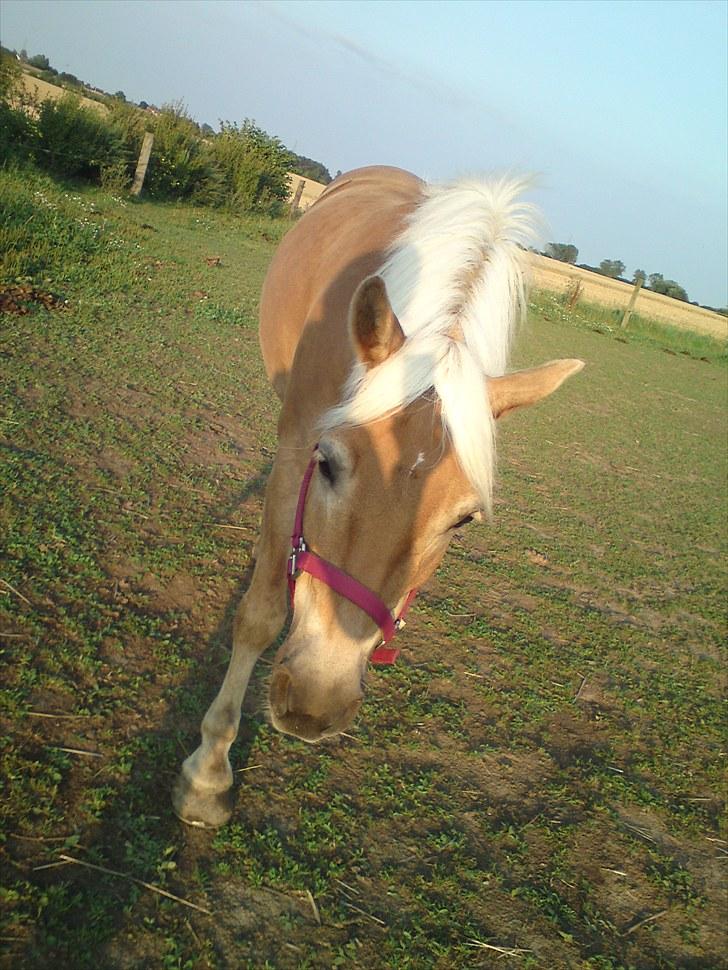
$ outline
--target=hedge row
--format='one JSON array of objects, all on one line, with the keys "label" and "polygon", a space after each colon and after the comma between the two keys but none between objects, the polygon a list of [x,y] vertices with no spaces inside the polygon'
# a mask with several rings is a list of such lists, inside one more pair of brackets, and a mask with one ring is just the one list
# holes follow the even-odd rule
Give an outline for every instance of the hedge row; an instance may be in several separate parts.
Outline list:
[{"label": "hedge row", "polygon": [[77,95],[68,92],[59,99],[37,102],[23,94],[18,66],[9,56],[0,59],[0,166],[10,160],[28,159],[57,176],[87,180],[120,190],[128,188],[132,179],[145,131],[153,132],[154,142],[144,190],[150,197],[162,199],[189,199],[199,204],[225,207],[235,211],[266,211],[276,215],[288,197],[288,171],[293,157],[278,139],[267,134],[249,119],[240,125],[222,121],[218,133],[204,133],[180,105],[167,105],[159,112],[144,111],[117,98],[108,98],[106,113],[84,105]]}]

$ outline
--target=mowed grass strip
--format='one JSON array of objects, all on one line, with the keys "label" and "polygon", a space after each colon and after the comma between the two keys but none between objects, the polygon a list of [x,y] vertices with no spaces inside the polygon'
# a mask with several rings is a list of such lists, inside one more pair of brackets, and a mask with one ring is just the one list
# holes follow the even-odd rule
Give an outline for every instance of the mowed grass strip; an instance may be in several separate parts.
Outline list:
[{"label": "mowed grass strip", "polygon": [[609,336],[616,341],[624,343],[645,343],[668,354],[680,355],[714,363],[725,363],[728,359],[728,340],[724,337],[688,329],[635,313],[631,316],[626,329],[622,328],[624,309],[614,307],[610,308],[581,301],[571,306],[568,296],[546,291],[536,291],[532,293],[531,311],[546,322],[560,320],[578,328]]},{"label": "mowed grass strip", "polygon": [[[12,967],[475,967],[511,961],[525,967],[718,967],[722,958],[726,835],[721,775],[726,743],[720,713],[724,676],[726,374],[720,355],[665,353],[659,335],[622,341],[596,318],[572,319],[536,302],[516,355],[518,364],[581,355],[589,367],[548,403],[503,422],[498,507],[493,524],[463,531],[412,613],[397,666],[370,674],[368,695],[354,735],[312,748],[272,732],[261,711],[267,667],[261,666],[233,754],[241,789],[233,821],[215,835],[186,830],[172,816],[167,796],[180,760],[197,742],[198,724],[225,670],[232,611],[248,574],[267,473],[274,453],[277,405],[265,380],[257,346],[256,305],[265,268],[286,223],[234,218],[190,207],[135,204],[93,190],[64,187],[26,171],[0,173],[0,283],[53,293],[66,308],[49,310],[29,299],[26,313],[1,315],[0,628],[3,649],[2,742],[3,961]],[[213,912],[212,918],[146,891],[133,881],[62,862],[65,854],[157,886]]]}]

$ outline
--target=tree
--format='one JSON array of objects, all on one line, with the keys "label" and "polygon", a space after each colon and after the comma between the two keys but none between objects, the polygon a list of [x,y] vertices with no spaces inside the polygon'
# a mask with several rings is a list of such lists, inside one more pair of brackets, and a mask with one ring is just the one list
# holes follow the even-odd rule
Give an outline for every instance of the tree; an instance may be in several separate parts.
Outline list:
[{"label": "tree", "polygon": [[121,89],[114,94],[114,98],[124,102],[127,100],[125,94]]},{"label": "tree", "polygon": [[578,258],[578,248],[572,244],[566,244],[551,242],[547,246],[545,252],[547,256],[569,264],[575,264]]},{"label": "tree", "polygon": [[26,60],[28,64],[41,70],[50,70],[50,64],[48,58],[42,54],[37,54]]},{"label": "tree", "polygon": [[681,301],[688,302],[689,300],[687,292],[680,284],[672,280],[668,280],[666,282],[667,286],[666,295]]},{"label": "tree", "polygon": [[688,303],[688,295],[685,289],[674,280],[665,279],[661,273],[654,273],[649,275],[649,288],[653,291]]},{"label": "tree", "polygon": [[633,276],[633,280],[636,284],[639,281],[644,286],[647,277],[645,271],[641,269],[635,269]]},{"label": "tree", "polygon": [[294,173],[328,185],[333,180],[327,168],[321,163],[306,157],[293,154],[291,169]]},{"label": "tree", "polygon": [[600,262],[599,267],[599,272],[603,275],[613,278],[620,278],[623,274],[626,268],[624,263],[620,260],[613,260],[605,259]]}]

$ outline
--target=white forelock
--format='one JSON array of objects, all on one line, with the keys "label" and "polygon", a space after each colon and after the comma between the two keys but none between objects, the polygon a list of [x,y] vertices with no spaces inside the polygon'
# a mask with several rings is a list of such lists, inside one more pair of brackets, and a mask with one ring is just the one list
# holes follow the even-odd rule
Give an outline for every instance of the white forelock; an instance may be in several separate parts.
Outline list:
[{"label": "white forelock", "polygon": [[323,428],[369,423],[397,410],[434,388],[442,404],[442,418],[462,468],[488,511],[491,507],[495,458],[495,428],[487,398],[486,378],[504,374],[515,329],[525,310],[526,247],[533,240],[536,215],[533,206],[518,200],[527,183],[514,178],[485,181],[471,180],[426,188],[424,200],[413,212],[403,233],[395,240],[378,274],[384,279],[389,299],[407,338],[399,351],[370,371],[357,363],[350,375],[343,401],[324,416]]}]

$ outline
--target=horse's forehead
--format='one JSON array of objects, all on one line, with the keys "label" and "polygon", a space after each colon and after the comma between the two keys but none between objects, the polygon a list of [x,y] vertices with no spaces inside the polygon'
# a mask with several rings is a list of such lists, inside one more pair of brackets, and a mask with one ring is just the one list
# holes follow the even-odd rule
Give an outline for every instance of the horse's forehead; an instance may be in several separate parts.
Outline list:
[{"label": "horse's forehead", "polygon": [[[462,471],[441,421],[438,406],[430,402],[416,402],[410,408],[364,427],[356,429],[352,439],[355,463],[360,485],[365,488],[374,479],[396,486],[406,484],[407,494],[428,493],[435,506],[441,501],[447,504],[471,492],[471,487]],[[409,483],[419,483],[423,489],[412,489]]]},{"label": "horse's forehead", "polygon": [[365,455],[371,456],[379,467],[392,469],[410,463],[415,463],[420,455],[424,457],[444,457],[449,453],[441,421],[435,405],[428,401],[419,401],[400,411],[357,429],[353,439],[354,448],[359,458]]}]

